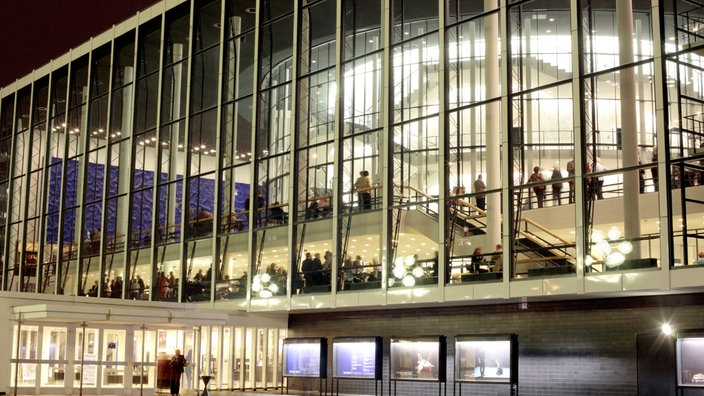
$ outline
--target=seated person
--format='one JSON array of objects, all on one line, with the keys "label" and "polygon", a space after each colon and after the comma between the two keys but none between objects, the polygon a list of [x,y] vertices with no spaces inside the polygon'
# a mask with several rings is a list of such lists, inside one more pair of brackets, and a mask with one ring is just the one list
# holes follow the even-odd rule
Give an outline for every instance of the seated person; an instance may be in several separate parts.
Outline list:
[{"label": "seated person", "polygon": [[481,247],[475,248],[471,257],[471,263],[466,265],[466,269],[471,273],[477,274],[478,273],[489,272],[485,269],[481,268],[481,264],[483,263],[483,252]]},{"label": "seated person", "polygon": [[314,200],[312,200],[305,212],[305,219],[315,219],[318,215],[318,202]]},{"label": "seated person", "polygon": [[97,297],[98,295],[99,281],[95,279],[94,284],[88,292],[87,294],[88,296]]},{"label": "seated person", "polygon": [[275,223],[279,224],[286,223],[288,219],[288,215],[283,209],[278,201],[273,203],[269,210],[269,220]]},{"label": "seated person", "polygon": [[704,264],[704,251],[698,253],[698,258],[696,262],[696,264]]},{"label": "seated person", "polygon": [[204,208],[200,208],[194,221],[194,230],[196,231],[196,235],[203,235],[209,233],[212,229],[212,223],[213,215]]},{"label": "seated person", "polygon": [[493,255],[491,259],[493,263],[492,272],[502,272],[502,245],[497,243],[496,247],[496,251],[494,255]]},{"label": "seated person", "polygon": [[332,206],[330,205],[330,201],[329,197],[325,197],[320,200],[318,204],[318,214],[322,217],[326,217],[331,215],[332,213]]},{"label": "seated person", "polygon": [[228,228],[230,231],[235,230],[235,229],[240,231],[244,229],[244,221],[241,220],[237,218],[237,216],[235,212],[230,212],[228,220]]}]

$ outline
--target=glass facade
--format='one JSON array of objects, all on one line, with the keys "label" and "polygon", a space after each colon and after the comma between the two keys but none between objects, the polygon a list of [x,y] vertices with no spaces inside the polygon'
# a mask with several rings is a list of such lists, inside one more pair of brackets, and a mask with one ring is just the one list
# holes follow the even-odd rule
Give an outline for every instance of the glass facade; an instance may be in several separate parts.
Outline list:
[{"label": "glass facade", "polygon": [[[286,329],[261,327],[240,327],[213,325],[193,327],[183,326],[169,327],[108,324],[83,325],[72,323],[37,322],[15,325],[12,337],[14,346],[10,357],[11,382],[24,389],[35,388],[61,393],[65,390],[79,389],[90,394],[100,390],[114,393],[116,389],[130,389],[151,392],[169,389],[171,380],[170,361],[176,349],[180,350],[188,362],[181,379],[181,390],[202,390],[201,374],[211,376],[209,389],[237,389],[276,388],[280,386],[280,345],[287,334]],[[248,339],[252,334],[256,334],[256,344]]]},{"label": "glass facade", "polygon": [[[127,22],[39,74],[0,91],[0,247],[2,253],[1,290],[153,301],[231,301],[235,306],[252,311],[360,305],[382,297],[389,303],[516,297],[549,293],[545,279],[572,293],[634,290],[626,284],[600,289],[606,276],[639,273],[637,290],[680,287],[662,273],[688,270],[704,263],[701,217],[704,213],[704,83],[699,30],[704,22],[704,8],[690,1],[521,1],[301,0],[293,2],[214,0],[186,3]],[[232,345],[240,336],[218,333]],[[260,332],[245,335],[259,344]]]}]

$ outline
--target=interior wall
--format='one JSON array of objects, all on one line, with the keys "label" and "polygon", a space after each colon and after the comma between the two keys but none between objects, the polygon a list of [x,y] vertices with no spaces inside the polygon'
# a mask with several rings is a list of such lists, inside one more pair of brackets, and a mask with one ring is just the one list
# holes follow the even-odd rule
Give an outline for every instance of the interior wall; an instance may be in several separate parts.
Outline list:
[{"label": "interior wall", "polygon": [[[448,337],[447,365],[448,381],[448,392],[452,392],[454,371],[454,335],[517,333],[519,346],[519,378],[518,393],[522,395],[559,396],[574,394],[637,394],[637,333],[659,334],[663,323],[667,321],[676,329],[694,329],[703,327],[699,319],[704,312],[704,295],[688,295],[586,300],[558,302],[528,302],[524,307],[521,303],[492,306],[467,306],[347,312],[332,312],[291,315],[289,319],[289,337],[382,336],[384,340],[384,388],[388,389],[389,341],[390,337],[408,337],[426,335],[444,335]],[[510,395],[508,385],[486,385],[462,384],[462,393],[476,395]],[[437,394],[438,384],[398,382],[396,395]],[[374,381],[340,380],[340,393],[374,394]],[[318,380],[290,379],[290,389],[318,390]],[[330,341],[328,356],[332,357],[332,345]],[[327,371],[332,372],[332,358]]]}]

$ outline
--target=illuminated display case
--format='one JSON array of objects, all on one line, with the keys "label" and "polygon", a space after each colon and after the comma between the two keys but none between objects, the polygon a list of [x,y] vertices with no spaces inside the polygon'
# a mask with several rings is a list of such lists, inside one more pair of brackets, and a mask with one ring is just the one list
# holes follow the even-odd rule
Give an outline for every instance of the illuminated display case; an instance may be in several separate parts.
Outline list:
[{"label": "illuminated display case", "polygon": [[517,365],[517,336],[512,335],[468,335],[455,337],[455,382],[470,382],[513,383],[516,377]]},{"label": "illuminated display case", "polygon": [[704,387],[704,330],[702,331],[688,332],[678,334],[677,347],[678,385],[684,387]]},{"label": "illuminated display case", "polygon": [[390,346],[390,377],[392,381],[419,381],[442,382],[446,382],[446,338],[443,336],[433,336],[431,337],[397,338],[392,338]]},{"label": "illuminated display case", "polygon": [[383,350],[381,337],[351,337],[347,338],[339,338],[333,339],[333,378],[367,379],[382,380],[382,356]]},{"label": "illuminated display case", "polygon": [[324,338],[288,338],[283,340],[283,377],[290,377],[327,378],[327,340]]}]

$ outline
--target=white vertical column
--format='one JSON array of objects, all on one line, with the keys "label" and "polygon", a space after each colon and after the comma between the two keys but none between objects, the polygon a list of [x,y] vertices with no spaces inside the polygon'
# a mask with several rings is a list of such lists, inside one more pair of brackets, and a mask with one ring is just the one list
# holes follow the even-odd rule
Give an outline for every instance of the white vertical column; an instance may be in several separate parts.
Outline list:
[{"label": "white vertical column", "polygon": [[134,328],[128,327],[125,332],[125,338],[123,341],[125,357],[125,362],[123,380],[123,388],[127,390],[133,387],[134,359]]},{"label": "white vertical column", "polygon": [[[633,67],[628,67],[619,71],[620,85],[620,107],[622,142],[623,167],[635,166],[638,164],[637,137],[635,72]],[[623,180],[624,237],[630,241],[641,236],[640,224],[639,185],[638,170],[624,171]],[[634,61],[633,40],[633,31],[632,6],[631,1],[616,1],[616,13],[619,43],[619,60],[621,65],[630,64]],[[640,243],[634,243],[631,257],[640,257]]]},{"label": "white vertical column", "polygon": [[[583,54],[574,49],[580,48],[580,35],[581,23],[579,11],[580,4],[578,0],[572,0],[570,4],[570,31],[572,52],[571,57],[572,68],[573,72],[571,81],[573,125],[573,157],[575,168],[574,192],[575,196],[575,232],[576,276],[583,279],[585,271],[584,259],[585,255],[585,218],[586,204],[582,198],[584,186],[582,182],[583,166],[583,152],[582,147],[586,146],[582,125],[583,121],[583,103],[581,99],[584,94],[581,76]],[[585,286],[582,282],[582,291]]]},{"label": "white vertical column", "polygon": [[[664,147],[668,147],[665,143],[668,138],[668,119],[665,62],[663,58],[664,45],[653,45],[654,70],[654,79],[653,83],[655,98],[655,106],[657,142],[662,145],[663,149],[659,157],[658,164],[660,170],[664,170],[664,163],[667,157]],[[660,258],[662,263],[661,283],[660,287],[666,289],[670,287],[670,265],[669,260],[672,254],[671,250],[673,242],[671,216],[671,208],[667,203],[671,196],[664,177],[659,177],[660,187],[657,193],[658,195],[659,209],[658,218],[660,222],[659,239]],[[651,0],[652,10],[651,8],[653,39],[653,43],[663,43],[664,38],[662,34],[665,30],[661,25],[665,22],[661,19],[660,0]]]},{"label": "white vertical column", "polygon": [[[180,111],[181,86],[181,82],[183,74],[183,63],[179,63],[183,58],[183,44],[179,43],[174,43],[173,48],[174,73],[171,103],[170,101],[171,120],[175,120],[181,117]],[[178,172],[179,164],[185,163],[186,158],[189,148],[185,146],[181,152],[178,147],[179,143],[180,123],[176,122],[170,127],[170,142],[167,150],[169,150],[169,168],[168,173],[170,178],[174,178]],[[177,183],[169,183],[169,195],[168,199],[172,202],[168,206],[168,212],[166,220],[166,225],[175,224],[176,218],[176,195]],[[187,216],[188,212],[183,208],[181,216]],[[161,179],[158,174],[156,180]],[[167,232],[171,231],[167,227]],[[181,201],[186,202],[185,198]]]},{"label": "white vertical column", "polygon": [[[121,136],[132,136],[132,114],[133,109],[132,102],[134,86],[134,69],[131,65],[124,68],[125,87],[121,92],[123,107],[122,105],[121,118],[122,131],[110,131],[114,133],[120,132]],[[118,173],[118,193],[126,193],[129,189],[129,181],[130,177],[129,173],[131,160],[130,149],[130,139],[119,142]],[[122,198],[117,201],[118,216],[125,221],[120,220],[116,221],[116,237],[125,236],[125,240],[128,240],[126,228],[129,208],[129,203],[127,198]],[[110,162],[105,174],[109,174],[112,163]]]},{"label": "white vertical column", "polygon": [[[486,129],[486,183],[488,191],[501,188],[501,107],[499,101],[492,101],[486,105],[485,113]],[[499,13],[494,13],[486,16],[485,33],[485,82],[487,98],[496,98],[500,96],[499,32]],[[501,242],[501,201],[500,194],[487,194],[487,248],[493,249],[495,245]],[[485,10],[492,10],[498,8],[498,0],[484,0]],[[509,61],[504,58],[504,63]]]},{"label": "white vertical column", "polygon": [[[471,102],[475,102],[478,83],[476,76],[476,71],[480,65],[476,60],[477,55],[476,50],[477,45],[476,28],[476,23],[473,21],[468,23],[468,29],[470,48],[470,60],[466,67],[461,67],[462,72],[468,71],[469,75],[469,98]],[[477,126],[476,117],[477,106],[472,106],[470,110],[469,131],[473,131],[470,134],[470,145],[476,148],[478,134],[474,132],[479,130]],[[478,151],[474,149],[470,152],[469,169],[469,183],[473,182],[477,176],[477,163]],[[465,66],[465,62],[461,62],[459,56],[462,46],[459,36],[457,39],[460,44],[458,46],[458,69],[460,69],[460,64]],[[462,82],[460,77],[458,77],[458,85],[457,89],[460,90],[460,99],[461,97],[461,91],[465,86]],[[459,173],[456,186],[461,186],[462,175]],[[463,117],[459,112],[457,122],[461,124]],[[472,187],[470,191],[474,192]]]},{"label": "white vertical column", "polygon": [[[638,110],[639,142],[645,143],[647,134],[645,97],[646,87],[644,76],[645,68],[643,64],[638,65],[638,75],[637,88],[638,92],[637,99]],[[643,48],[641,39],[643,34],[642,29],[642,20],[635,20],[635,34],[634,36],[636,49],[636,53],[643,55]],[[640,155],[640,149],[639,152],[639,159]]]},{"label": "white vertical column", "polygon": [[[527,94],[522,99],[523,112],[522,129],[519,133],[525,133],[527,148],[525,151],[525,167],[528,169],[523,169],[523,174],[531,174],[533,167],[537,165],[540,157],[539,153],[535,153],[533,126],[533,106],[530,98],[532,94]],[[531,18],[522,20],[523,35],[525,38],[525,51],[519,54],[523,59],[525,67],[522,76],[522,87],[517,87],[516,90],[524,90],[532,87],[532,73],[537,70],[538,66],[537,61],[532,55],[532,29]],[[528,189],[530,195],[531,189]],[[519,39],[523,40],[523,36]]]}]

